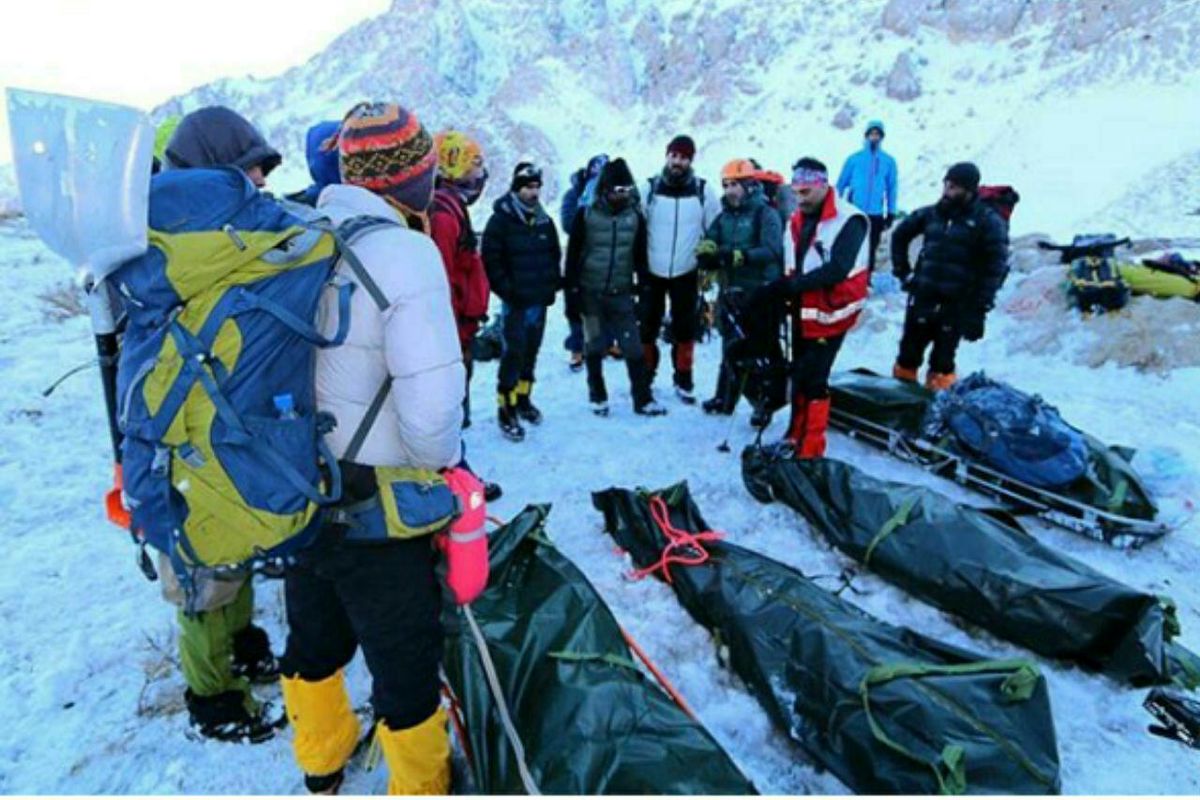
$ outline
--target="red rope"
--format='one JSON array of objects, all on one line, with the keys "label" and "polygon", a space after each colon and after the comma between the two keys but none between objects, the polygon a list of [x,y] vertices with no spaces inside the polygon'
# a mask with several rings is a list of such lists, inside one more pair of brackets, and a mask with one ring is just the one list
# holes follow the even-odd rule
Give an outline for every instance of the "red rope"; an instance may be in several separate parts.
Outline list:
[{"label": "red rope", "polygon": [[692,532],[677,528],[670,523],[668,504],[660,497],[654,496],[650,498],[651,516],[668,541],[658,561],[651,566],[634,571],[630,576],[637,581],[661,570],[667,583],[673,583],[669,568],[672,563],[687,566],[695,566],[705,563],[711,556],[703,546],[704,542],[718,541],[724,537],[722,533],[711,531]]},{"label": "red rope", "polygon": [[462,710],[458,700],[447,683],[443,682],[442,687],[442,693],[449,702],[449,715],[451,723],[455,729],[457,739],[462,747],[468,763],[474,768],[474,759],[469,740],[466,734],[465,724],[462,717]]}]

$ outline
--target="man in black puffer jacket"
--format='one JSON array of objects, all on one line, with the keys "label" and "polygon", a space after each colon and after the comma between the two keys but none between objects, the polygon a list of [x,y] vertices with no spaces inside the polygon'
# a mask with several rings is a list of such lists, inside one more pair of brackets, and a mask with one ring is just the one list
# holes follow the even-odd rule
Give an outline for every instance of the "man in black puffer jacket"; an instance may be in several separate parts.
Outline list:
[{"label": "man in black puffer jacket", "polygon": [[521,162],[515,168],[509,192],[494,204],[494,211],[485,228],[482,245],[482,257],[492,291],[502,300],[502,326],[503,350],[498,372],[498,420],[502,433],[512,441],[521,441],[525,434],[521,420],[537,426],[543,416],[530,400],[537,358],[543,338],[547,307],[553,304],[562,282],[560,266],[562,253],[555,224],[540,203],[542,171],[530,162]]},{"label": "man in black puffer jacket", "polygon": [[[937,204],[921,208],[903,220],[893,232],[891,246],[893,273],[910,295],[898,357],[892,374],[899,379],[916,382],[926,349],[932,343],[926,386],[937,391],[947,388],[955,382],[955,354],[960,340],[978,341],[984,334],[984,321],[1008,272],[1008,228],[998,214],[977,197],[981,174],[974,164],[965,162],[952,165],[944,179],[944,194]],[[915,271],[910,265],[909,244],[918,235],[925,236]]]}]

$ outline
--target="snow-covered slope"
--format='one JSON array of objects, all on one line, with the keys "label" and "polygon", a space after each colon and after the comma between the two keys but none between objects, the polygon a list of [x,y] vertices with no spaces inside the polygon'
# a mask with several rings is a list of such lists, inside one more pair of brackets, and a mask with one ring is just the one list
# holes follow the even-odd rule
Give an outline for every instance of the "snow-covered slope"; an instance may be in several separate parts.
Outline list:
[{"label": "snow-covered slope", "polygon": [[625,154],[642,177],[659,167],[664,144],[675,132],[690,131],[700,143],[699,170],[712,176],[727,158],[753,156],[781,170],[802,154],[815,154],[835,168],[859,143],[864,122],[879,116],[889,125],[887,145],[901,162],[901,204],[909,209],[932,201],[946,164],[965,158],[978,159],[986,181],[1016,184],[1026,199],[1014,220],[1015,231],[1041,230],[1064,236],[1083,223],[1152,229],[1195,223],[1183,214],[1200,206],[1193,184],[1148,180],[1199,154],[1194,133],[1200,126],[1200,10],[1191,0],[995,0],[984,4],[968,0],[797,0],[787,3],[672,0],[396,0],[390,12],[354,27],[308,63],[269,81],[230,80],[203,87],[163,106],[162,114],[221,101],[254,116],[288,155],[279,188],[303,183],[302,135],[310,123],[339,115],[361,99],[394,99],[409,105],[432,127],[459,126],[478,132],[490,152],[495,191],[506,185],[510,166],[526,155],[542,161],[559,180],[597,151]]},{"label": "snow-covered slope", "polygon": [[[73,377],[47,400],[39,393],[58,373],[92,356],[87,322],[59,294],[70,269],[44,251],[21,222],[0,222],[0,267],[20,291],[0,301],[0,414],[5,446],[0,450],[0,537],[5,555],[0,579],[0,792],[293,793],[302,789],[285,736],[259,747],[198,742],[188,731],[175,656],[174,612],[137,571],[128,539],[104,520],[99,501],[110,473],[102,404],[93,372]],[[508,518],[529,502],[553,502],[549,531],[561,549],[586,572],[624,625],[649,653],[761,791],[776,793],[844,793],[836,779],[815,772],[801,752],[776,731],[742,684],[718,662],[712,641],[678,606],[669,588],[653,580],[630,583],[628,559],[615,553],[590,502],[590,492],[613,485],[658,487],[686,477],[709,520],[740,544],[762,550],[812,575],[837,575],[848,564],[782,506],[761,507],[742,489],[736,452],[752,438],[745,408],[733,423],[732,456],[716,452],[728,424],[667,399],[670,415],[653,421],[633,416],[620,364],[608,362],[614,416],[600,420],[587,412],[584,379],[567,371],[560,346],[565,329],[560,307],[551,313],[535,397],[547,419],[518,446],[500,438],[491,408],[496,364],[479,364],[473,386],[476,424],[465,434],[474,465],[505,486],[506,496],[491,511]],[[1185,523],[1164,541],[1135,554],[1117,551],[1061,531],[1033,527],[1039,539],[1139,588],[1171,595],[1179,602],[1184,645],[1200,649],[1200,527],[1188,518],[1200,493],[1200,428],[1193,400],[1200,395],[1200,369],[1177,370],[1163,377],[1110,366],[1089,370],[1060,356],[1012,350],[1031,322],[1000,312],[983,343],[962,348],[962,372],[986,366],[988,373],[1050,398],[1067,419],[1113,443],[1137,445],[1136,464],[1160,499],[1165,517]],[[1200,793],[1194,752],[1146,734],[1142,693],[1070,667],[1038,659],[1050,681],[1066,791],[1073,793]],[[993,656],[1029,654],[970,628],[864,573],[846,597],[882,618]],[[840,365],[890,366],[904,310],[900,295],[880,293],[871,298],[865,323],[849,337]],[[830,452],[880,476],[931,484],[969,503],[983,500],[835,435]],[[281,587],[276,581],[259,583],[258,617],[282,647]],[[703,394],[713,385],[720,346],[713,341],[698,349],[698,382]],[[351,670],[352,692],[359,703],[370,694],[366,674],[357,660]],[[382,791],[384,775],[355,775],[349,788],[359,792]],[[1000,300],[1004,308],[1015,289],[1010,286]],[[767,436],[782,434],[777,420]]]},{"label": "snow-covered slope", "polygon": [[[1024,195],[1013,225],[1063,236],[1085,227],[1149,236],[1197,234],[1200,111],[1200,6],[1176,0],[1057,2],[1050,0],[801,0],[775,4],[631,0],[399,0],[388,14],[355,27],[315,59],[271,81],[222,81],[165,105],[160,114],[222,101],[255,117],[289,157],[272,188],[287,191],[304,183],[301,144],[305,127],[366,98],[394,98],[414,107],[431,127],[467,126],[486,142],[497,188],[519,156],[533,155],[560,179],[598,149],[627,154],[641,176],[658,167],[664,143],[676,132],[690,131],[700,143],[699,169],[712,177],[726,157],[753,155],[780,169],[805,152],[838,166],[870,117],[884,117],[902,172],[902,206],[929,202],[947,162],[975,157],[989,181],[1015,183]],[[110,470],[101,401],[93,372],[73,377],[47,400],[40,392],[57,374],[92,357],[87,320],[71,309],[68,266],[46,253],[22,222],[0,220],[0,267],[13,289],[0,298],[0,544],[0,792],[291,793],[302,790],[286,737],[255,748],[213,744],[189,737],[175,657],[173,610],[139,574],[127,538],[105,522],[99,504]],[[584,382],[562,364],[562,309],[555,308],[546,338],[536,395],[547,421],[518,446],[500,439],[491,407],[496,366],[480,365],[473,383],[477,424],[465,434],[474,464],[507,490],[494,512],[508,518],[529,502],[554,502],[549,530],[762,791],[843,793],[838,781],[814,771],[717,660],[710,640],[656,581],[630,582],[590,503],[590,491],[613,485],[659,486],[687,477],[706,516],[733,539],[814,574],[836,574],[847,564],[784,508],[756,505],[741,487],[737,457],[716,452],[728,424],[672,402],[666,419],[634,418],[619,365],[609,362],[615,414],[605,421],[587,414]],[[1050,399],[1067,419],[1108,441],[1138,447],[1137,465],[1180,530],[1140,553],[1117,552],[1060,531],[1034,527],[1038,538],[1138,587],[1171,595],[1180,603],[1184,645],[1200,650],[1200,527],[1190,517],[1200,496],[1200,369],[1087,367],[1098,327],[1051,313],[1024,314],[1015,273],[981,344],[963,346],[961,372],[979,369]],[[1195,753],[1146,734],[1141,692],[1038,658],[1050,680],[1067,792],[1200,794]],[[880,617],[984,653],[1028,655],[862,575],[848,598]],[[899,336],[903,297],[878,292],[840,359],[841,367],[889,368]],[[980,499],[833,435],[831,452],[875,474],[934,485],[960,500]],[[282,647],[281,587],[260,583],[259,619]],[[698,351],[698,382],[705,393],[714,381],[719,347],[712,342]],[[353,694],[362,703],[370,690],[359,662],[350,669]],[[752,437],[743,410],[732,428],[734,453]],[[382,791],[384,776],[356,775],[350,790]],[[1108,319],[1103,342],[1143,334]],[[1197,307],[1173,304],[1177,318],[1195,334]],[[1153,318],[1155,306],[1144,306],[1133,319]]]}]

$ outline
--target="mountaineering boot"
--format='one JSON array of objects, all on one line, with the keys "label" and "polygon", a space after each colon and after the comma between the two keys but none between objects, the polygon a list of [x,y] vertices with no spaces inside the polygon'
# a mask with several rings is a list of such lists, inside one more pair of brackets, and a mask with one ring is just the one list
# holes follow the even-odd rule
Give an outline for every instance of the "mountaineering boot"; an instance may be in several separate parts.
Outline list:
[{"label": "mountaineering boot", "polygon": [[198,696],[189,689],[185,690],[185,700],[189,715],[189,722],[204,737],[224,742],[257,744],[270,740],[285,721],[285,717],[275,715],[272,705],[266,702],[255,712],[248,711],[246,694],[239,690],[231,690],[210,696]]},{"label": "mountaineering boot", "polygon": [[694,355],[694,341],[673,345],[672,355],[674,370],[674,376],[673,380],[676,393],[680,400],[687,405],[693,405],[696,401],[693,377]]},{"label": "mountaineering boot", "polygon": [[429,718],[413,727],[394,731],[381,720],[376,727],[376,738],[389,769],[388,793],[392,795],[448,795],[451,787],[450,741],[447,728],[448,720],[446,711],[440,707]]},{"label": "mountaineering boot", "polygon": [[326,795],[331,796],[340,794],[340,789],[345,777],[345,769],[340,769],[330,775],[318,776],[305,775],[304,780],[306,790],[312,795]]},{"label": "mountaineering boot", "polygon": [[931,370],[927,374],[925,384],[926,388],[932,391],[943,391],[953,386],[956,381],[956,376],[954,372],[946,373],[935,372]]},{"label": "mountaineering boot", "polygon": [[584,353],[572,351],[569,356],[568,366],[571,372],[576,373],[582,371],[584,368]]},{"label": "mountaineering boot", "polygon": [[897,362],[893,365],[892,376],[896,379],[912,383],[918,383],[918,369],[909,369],[902,366]]},{"label": "mountaineering boot", "polygon": [[535,426],[541,423],[543,416],[541,411],[531,403],[532,381],[523,380],[518,383],[516,391],[516,413],[519,418]]},{"label": "mountaineering boot", "polygon": [[232,644],[232,660],[231,671],[234,677],[241,677],[257,684],[272,683],[279,679],[280,669],[278,661],[271,650],[268,635],[263,629],[251,623],[233,635]]},{"label": "mountaineering boot", "polygon": [[706,414],[729,415],[733,413],[737,400],[732,396],[735,389],[733,384],[734,379],[727,365],[723,363],[719,369],[717,385],[714,396],[702,404],[702,409]]},{"label": "mountaineering boot", "polygon": [[805,434],[808,400],[803,394],[795,393],[792,398],[791,413],[787,430],[784,439],[791,444],[795,452],[799,453]]},{"label": "mountaineering boot", "polygon": [[667,415],[667,409],[652,398],[641,403],[635,404],[635,413],[639,415],[653,417]]},{"label": "mountaineering boot", "polygon": [[[589,398],[594,413],[605,417],[608,412],[607,394],[603,371],[603,354],[589,354],[586,358],[587,378]],[[598,409],[603,406],[603,413]]]},{"label": "mountaineering boot", "polygon": [[498,394],[497,399],[498,403],[497,422],[503,436],[511,441],[520,442],[524,440],[525,433],[517,414],[516,394],[515,390],[507,393],[502,392]]},{"label": "mountaineering boot", "polygon": [[318,681],[307,681],[297,677],[284,676],[281,681],[287,716],[294,730],[293,744],[296,761],[306,776],[306,784],[327,785],[337,773],[341,772],[357,747],[359,738],[359,722],[353,710],[345,687],[342,670],[339,670],[329,677]]},{"label": "mountaineering boot", "polygon": [[797,450],[796,457],[800,459],[811,459],[824,457],[826,449],[826,432],[828,425],[830,406],[830,398],[807,401],[804,430],[802,442]]}]

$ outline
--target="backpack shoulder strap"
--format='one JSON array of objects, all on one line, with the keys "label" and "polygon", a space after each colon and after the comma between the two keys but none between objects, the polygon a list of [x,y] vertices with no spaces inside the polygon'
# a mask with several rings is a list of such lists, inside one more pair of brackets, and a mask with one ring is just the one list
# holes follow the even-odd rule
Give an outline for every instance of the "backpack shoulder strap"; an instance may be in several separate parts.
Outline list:
[{"label": "backpack shoulder strap", "polygon": [[394,220],[371,216],[359,216],[350,218],[335,226],[327,220],[322,220],[312,223],[313,227],[332,235],[340,255],[350,267],[358,281],[368,293],[380,311],[385,311],[391,304],[353,249],[354,243],[370,232],[389,227],[400,227],[400,223]]},{"label": "backpack shoulder strap", "polygon": [[653,204],[659,187],[659,176],[654,176],[648,179],[648,185],[649,187],[646,199],[645,206],[647,213]]},{"label": "backpack shoulder strap", "polygon": [[706,182],[704,178],[698,178],[696,179],[697,183],[697,194],[702,211],[704,209],[706,201]]}]

